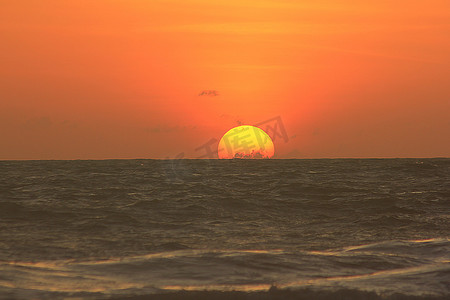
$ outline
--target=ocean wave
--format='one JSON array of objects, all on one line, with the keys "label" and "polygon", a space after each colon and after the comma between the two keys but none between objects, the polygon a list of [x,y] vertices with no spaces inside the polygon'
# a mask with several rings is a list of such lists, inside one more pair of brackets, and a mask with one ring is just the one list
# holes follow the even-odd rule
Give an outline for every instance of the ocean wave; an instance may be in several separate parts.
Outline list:
[{"label": "ocean wave", "polygon": [[[138,256],[120,257],[97,260],[61,260],[34,262],[1,262],[0,292],[9,293],[27,291],[28,295],[34,291],[38,298],[41,293],[49,293],[69,295],[84,293],[93,297],[114,297],[119,295],[129,297],[141,295],[153,299],[151,294],[174,292],[163,297],[190,297],[196,295],[203,297],[211,297],[215,295],[229,296],[236,295],[253,297],[264,295],[270,299],[277,299],[283,295],[302,297],[311,288],[318,296],[335,297],[345,289],[350,297],[391,297],[386,299],[419,299],[425,295],[439,298],[449,294],[449,284],[444,280],[450,276],[450,239],[429,239],[426,240],[392,241],[319,251],[290,252],[282,249],[272,250],[209,250],[188,249],[182,244],[165,244],[161,246],[172,250]],[[404,298],[395,298],[394,295],[400,295]],[[273,286],[277,292],[273,294]],[[188,295],[184,291],[192,291]]]},{"label": "ocean wave", "polygon": [[228,300],[312,300],[334,300],[338,299],[353,300],[448,300],[447,296],[436,296],[430,295],[414,296],[399,294],[385,296],[379,295],[374,292],[351,289],[319,290],[315,289],[283,290],[272,288],[268,291],[254,292],[230,291],[226,292],[222,291],[183,291],[168,293],[151,294],[147,295],[111,297],[110,299],[139,300]]}]

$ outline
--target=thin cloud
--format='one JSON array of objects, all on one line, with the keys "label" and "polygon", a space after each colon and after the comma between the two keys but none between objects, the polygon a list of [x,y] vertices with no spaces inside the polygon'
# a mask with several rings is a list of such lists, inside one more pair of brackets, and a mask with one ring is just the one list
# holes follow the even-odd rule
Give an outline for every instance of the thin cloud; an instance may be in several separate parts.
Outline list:
[{"label": "thin cloud", "polygon": [[160,126],[150,127],[143,129],[148,133],[165,133],[178,132],[182,132],[188,130],[193,130],[197,129],[197,126],[180,126],[176,125],[178,126]]}]

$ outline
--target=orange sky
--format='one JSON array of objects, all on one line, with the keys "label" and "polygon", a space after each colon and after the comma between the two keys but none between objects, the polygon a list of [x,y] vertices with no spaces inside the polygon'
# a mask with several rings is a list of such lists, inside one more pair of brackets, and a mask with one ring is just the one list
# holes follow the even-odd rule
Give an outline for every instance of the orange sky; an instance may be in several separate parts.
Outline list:
[{"label": "orange sky", "polygon": [[[277,157],[317,158],[324,157],[423,157],[450,156],[450,0],[384,1],[194,0],[99,0],[95,1],[71,0],[0,0],[0,159],[56,159],[157,158],[174,157],[183,151],[185,157],[198,157],[203,154],[195,149],[215,137],[217,143],[225,132],[241,123],[253,125],[279,116],[286,130],[287,139],[278,138],[274,140]],[[203,90],[217,90],[218,96],[198,96]]]}]

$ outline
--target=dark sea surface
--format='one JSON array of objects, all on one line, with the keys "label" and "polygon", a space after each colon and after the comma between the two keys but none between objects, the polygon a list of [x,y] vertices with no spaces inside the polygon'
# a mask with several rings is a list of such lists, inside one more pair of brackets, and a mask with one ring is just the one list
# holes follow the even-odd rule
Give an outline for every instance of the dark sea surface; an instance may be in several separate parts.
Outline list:
[{"label": "dark sea surface", "polygon": [[450,299],[450,159],[321,159],[317,160],[114,160],[92,161],[0,161],[0,299],[102,299],[107,298],[124,299]]}]

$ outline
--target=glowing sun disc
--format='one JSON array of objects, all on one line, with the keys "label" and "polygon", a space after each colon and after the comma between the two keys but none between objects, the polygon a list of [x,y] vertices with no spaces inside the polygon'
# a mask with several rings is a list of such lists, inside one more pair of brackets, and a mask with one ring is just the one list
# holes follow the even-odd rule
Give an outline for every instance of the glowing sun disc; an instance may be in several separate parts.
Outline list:
[{"label": "glowing sun disc", "polygon": [[274,146],[272,141],[268,134],[258,127],[247,125],[244,125],[233,128],[225,133],[221,139],[218,146],[218,155],[220,159],[245,158],[271,158],[274,154]]}]

